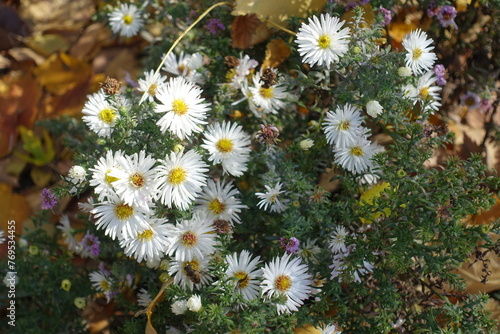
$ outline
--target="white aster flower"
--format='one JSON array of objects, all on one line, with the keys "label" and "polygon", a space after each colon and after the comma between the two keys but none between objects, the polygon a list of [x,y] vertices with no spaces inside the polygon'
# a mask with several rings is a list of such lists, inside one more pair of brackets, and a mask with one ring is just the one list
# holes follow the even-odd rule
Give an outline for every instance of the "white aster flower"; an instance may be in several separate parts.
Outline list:
[{"label": "white aster flower", "polygon": [[104,229],[106,235],[110,236],[113,240],[117,237],[120,239],[129,238],[134,238],[140,232],[149,227],[148,218],[149,220],[148,211],[150,211],[139,206],[127,204],[115,194],[110,194],[109,198],[103,202],[97,203],[95,208],[91,212],[94,216],[96,220],[95,225],[100,229]]},{"label": "white aster flower", "polygon": [[284,313],[289,313],[292,311],[298,311],[298,307],[302,305],[304,300],[308,298],[311,292],[312,276],[308,273],[308,269],[307,265],[301,263],[300,258],[291,259],[291,254],[286,254],[281,257],[273,260],[262,269],[263,275],[263,280],[261,284],[262,294],[268,299],[274,295],[287,297],[285,304],[277,304],[277,308],[278,314]]},{"label": "white aster flower", "polygon": [[338,253],[333,256],[333,263],[328,267],[332,270],[330,279],[335,279],[336,277],[339,282],[343,282],[343,277],[340,275],[343,275],[348,266],[353,266],[352,270],[352,274],[355,282],[361,282],[361,277],[368,273],[373,271],[374,266],[366,260],[362,260],[362,263],[356,264],[351,263],[348,257],[355,248],[356,247],[354,244],[347,247],[347,251]]},{"label": "white aster flower", "polygon": [[346,21],[340,21],[338,17],[333,17],[327,14],[321,14],[318,20],[317,16],[310,18],[308,24],[303,23],[296,36],[296,41],[299,53],[303,58],[303,62],[312,66],[316,64],[320,67],[324,65],[329,68],[331,64],[338,61],[348,50],[348,45],[350,36],[350,32],[349,28],[342,28]]},{"label": "white aster flower", "polygon": [[172,313],[177,314],[175,315],[180,315],[184,314],[187,310],[188,309],[187,304],[187,300],[183,299],[182,300],[178,300],[173,303],[171,307]]},{"label": "white aster flower", "polygon": [[242,175],[247,169],[246,165],[249,159],[250,150],[250,136],[243,131],[241,126],[236,123],[226,122],[221,123],[217,123],[209,125],[205,133],[205,138],[202,145],[210,154],[209,160],[216,164],[221,163],[225,173],[227,173],[237,177]]},{"label": "white aster flower", "polygon": [[291,100],[292,96],[287,91],[285,86],[279,83],[267,88],[263,86],[260,73],[256,73],[253,77],[253,86],[243,85],[242,91],[244,95],[248,97],[250,109],[256,117],[260,118],[266,114],[277,114],[279,110],[285,108],[287,104],[287,100]]},{"label": "white aster flower", "polygon": [[184,78],[188,81],[195,84],[203,84],[205,81],[205,76],[207,75],[207,71],[204,67],[203,57],[200,53],[188,54],[186,56],[182,50],[178,58],[172,53],[169,54],[162,69],[164,71]]},{"label": "white aster flower", "polygon": [[242,294],[243,298],[250,301],[256,298],[259,294],[259,284],[262,273],[261,269],[256,268],[260,265],[260,255],[251,260],[251,255],[249,251],[244,250],[239,254],[235,253],[226,256],[226,261],[229,265],[225,273],[228,278],[232,278],[232,282],[235,286],[235,290]]},{"label": "white aster flower", "polygon": [[330,324],[322,328],[321,329],[321,334],[341,334],[342,332],[338,327],[336,324]]},{"label": "white aster flower", "polygon": [[108,304],[109,302],[114,294],[114,293],[111,288],[112,288],[113,281],[108,277],[100,271],[94,271],[89,274],[89,278],[92,284],[92,285],[96,290],[105,294]]},{"label": "white aster flower", "polygon": [[173,224],[166,224],[164,219],[149,219],[149,227],[140,229],[134,237],[124,238],[120,240],[120,245],[124,250],[125,255],[129,257],[134,257],[139,263],[143,260],[147,262],[155,262],[161,260],[169,246],[168,238],[173,228]]},{"label": "white aster flower", "polygon": [[367,133],[369,130],[363,127],[362,124],[364,120],[361,115],[360,109],[349,104],[345,104],[344,106],[337,106],[336,111],[329,111],[326,116],[323,123],[323,128],[328,143],[335,146],[337,148],[345,147],[354,143],[358,137]]},{"label": "white aster flower", "polygon": [[215,252],[216,238],[217,235],[214,228],[210,223],[212,222],[195,214],[191,220],[185,220],[177,223],[174,228],[170,231],[168,241],[170,246],[167,252],[169,256],[175,255],[175,260],[180,261],[186,261],[194,257],[198,258],[202,258]]},{"label": "white aster flower", "polygon": [[201,309],[202,305],[201,301],[201,297],[198,295],[192,295],[187,301],[186,305],[189,310],[193,312],[199,312]]},{"label": "white aster flower", "polygon": [[157,92],[157,88],[165,84],[167,80],[167,77],[163,76],[159,73],[155,74],[155,70],[151,70],[148,72],[144,72],[144,79],[138,79],[138,90],[141,92],[145,92],[148,98],[148,102],[153,102]]},{"label": "white aster flower", "polygon": [[419,29],[417,29],[404,36],[402,43],[407,52],[405,60],[406,66],[411,68],[413,72],[418,75],[426,71],[431,70],[437,58],[434,52],[429,52],[435,48],[429,45],[432,43],[432,39],[427,39],[427,34]]},{"label": "white aster flower", "polygon": [[352,173],[361,174],[373,168],[372,158],[375,153],[375,147],[364,135],[356,138],[354,142],[344,147],[337,148],[334,150],[335,154],[335,163],[341,165],[345,169]]},{"label": "white aster flower", "polygon": [[59,223],[61,223],[55,227],[58,227],[56,228],[61,230],[64,241],[70,251],[76,251],[77,247],[77,242],[73,235],[74,230],[71,227],[70,221],[68,216],[65,214],[60,217]]},{"label": "white aster flower", "polygon": [[201,212],[206,216],[209,221],[224,220],[232,224],[237,223],[242,223],[238,215],[242,209],[248,208],[247,206],[242,204],[238,197],[241,193],[235,188],[233,188],[232,181],[224,184],[219,180],[216,182],[209,178],[207,186],[204,187],[201,194],[197,197],[195,211],[197,212]]},{"label": "white aster flower", "polygon": [[4,231],[0,229],[0,244],[3,244],[6,240],[5,236],[5,232]]},{"label": "white aster flower", "polygon": [[137,301],[138,305],[139,305],[146,308],[147,307],[151,304],[152,300],[152,299],[149,293],[146,289],[142,288],[141,288],[139,292],[137,294]]},{"label": "white aster flower", "polygon": [[300,245],[299,249],[296,254],[301,257],[304,262],[309,263],[318,264],[319,262],[317,256],[321,251],[321,248],[316,245],[316,243],[317,239],[307,239],[306,242],[300,244]]},{"label": "white aster flower", "polygon": [[255,194],[261,200],[257,205],[260,209],[267,210],[269,206],[270,212],[275,212],[280,213],[286,210],[286,204],[288,203],[288,199],[281,199],[278,197],[286,191],[282,190],[281,191],[282,183],[278,182],[273,188],[269,187],[270,186],[264,185],[267,191],[264,193],[259,192]]},{"label": "white aster flower", "polygon": [[94,187],[94,192],[99,195],[97,199],[102,200],[115,192],[112,183],[118,180],[118,179],[109,175],[112,170],[119,167],[118,161],[124,156],[121,150],[119,150],[114,153],[111,151],[107,151],[105,156],[100,158],[97,163],[94,167],[89,169],[93,173],[90,185]]},{"label": "white aster flower", "polygon": [[76,165],[71,167],[68,173],[68,177],[70,178],[73,183],[78,184],[82,183],[85,181],[86,177],[86,171],[83,167]]},{"label": "white aster flower", "polygon": [[380,114],[383,112],[383,108],[378,101],[374,100],[370,100],[372,101],[367,102],[366,107],[367,114],[374,118],[375,118]]},{"label": "white aster flower", "polygon": [[10,288],[11,286],[15,286],[17,285],[19,281],[19,277],[18,277],[16,272],[9,272],[11,271],[7,272],[3,279],[3,282],[6,287]]},{"label": "white aster flower", "polygon": [[141,150],[139,154],[135,153],[131,156],[121,156],[117,159],[118,167],[113,169],[109,172],[108,176],[117,179],[111,183],[117,195],[128,205],[136,205],[148,210],[150,204],[155,198],[157,194],[156,169],[153,167],[156,161],[149,155],[146,156],[146,151]]},{"label": "white aster flower", "polygon": [[424,106],[424,110],[428,111],[432,113],[437,110],[438,110],[441,105],[440,101],[441,99],[439,93],[443,88],[434,84],[437,79],[433,71],[429,71],[419,78],[416,87],[412,85],[408,85],[403,88],[404,92],[404,95],[412,100],[414,104],[421,101]]},{"label": "white aster flower", "polygon": [[230,70],[226,76],[229,82],[229,87],[234,90],[242,89],[244,83],[246,83],[248,77],[251,73],[251,70],[255,69],[258,65],[258,62],[256,60],[252,59],[247,55],[243,55],[245,56],[239,58],[239,61],[237,66]]},{"label": "white aster flower", "polygon": [[144,23],[141,17],[141,13],[135,5],[131,4],[122,4],[119,8],[114,9],[112,12],[108,14],[109,19],[109,23],[113,32],[122,36],[127,37],[131,37],[137,34],[142,27]]},{"label": "white aster flower", "polygon": [[82,119],[92,131],[94,131],[98,136],[108,138],[110,137],[119,115],[116,109],[106,100],[106,96],[102,90],[98,92],[87,96],[88,100],[85,104],[82,112],[84,115]]},{"label": "white aster flower", "polygon": [[156,96],[159,101],[154,111],[157,113],[166,113],[158,120],[157,124],[163,133],[168,130],[177,136],[181,139],[185,139],[193,133],[201,132],[200,125],[205,124],[206,114],[209,109],[210,103],[204,103],[205,99],[200,97],[202,90],[198,87],[182,78],[178,77],[172,79],[166,84],[159,87],[156,92]]},{"label": "white aster flower", "polygon": [[165,160],[159,160],[160,165],[157,169],[157,177],[159,184],[160,199],[162,204],[172,207],[174,205],[182,210],[186,210],[196,197],[206,183],[207,176],[204,173],[208,172],[208,165],[204,162],[199,154],[193,150],[191,150],[185,153],[181,152],[176,153],[172,152],[166,156]]},{"label": "white aster flower", "polygon": [[201,286],[208,285],[212,281],[212,277],[208,274],[208,270],[210,269],[208,265],[209,259],[208,257],[204,257],[200,259],[194,258],[187,261],[172,261],[171,265],[168,269],[169,274],[174,277],[174,283],[180,286],[185,290],[192,290],[196,287],[198,290]]},{"label": "white aster flower", "polygon": [[344,226],[338,226],[332,234],[329,244],[329,246],[330,250],[334,253],[342,252],[346,252],[347,248],[345,242],[348,235],[348,234]]}]

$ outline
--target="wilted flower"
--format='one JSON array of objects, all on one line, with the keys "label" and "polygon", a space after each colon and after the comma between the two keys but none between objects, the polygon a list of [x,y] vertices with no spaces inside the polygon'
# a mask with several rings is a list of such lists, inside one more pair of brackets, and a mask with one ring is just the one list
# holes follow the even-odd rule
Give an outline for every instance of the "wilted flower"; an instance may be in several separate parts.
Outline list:
[{"label": "wilted flower", "polygon": [[444,86],[446,84],[446,80],[445,77],[446,71],[444,65],[439,64],[434,66],[434,73],[436,77],[436,84],[440,86]]},{"label": "wilted flower", "polygon": [[384,21],[382,21],[382,25],[385,26],[386,26],[391,22],[392,18],[392,16],[391,11],[382,7],[379,7],[379,10],[382,15],[384,19]]}]

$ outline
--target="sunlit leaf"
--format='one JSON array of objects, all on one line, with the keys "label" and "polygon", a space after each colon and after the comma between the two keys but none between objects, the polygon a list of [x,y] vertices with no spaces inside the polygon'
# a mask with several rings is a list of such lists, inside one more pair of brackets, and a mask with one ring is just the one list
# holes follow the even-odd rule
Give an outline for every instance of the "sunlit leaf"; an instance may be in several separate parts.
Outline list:
[{"label": "sunlit leaf", "polygon": [[293,16],[296,17],[306,17],[309,12],[314,11],[320,11],[326,3],[326,0],[255,0],[252,1],[248,0],[236,0],[236,4],[232,14],[236,16],[250,14],[254,14],[262,21],[268,20],[280,25],[285,26],[288,19]]},{"label": "sunlit leaf", "polygon": [[[390,183],[384,182],[374,186],[367,190],[361,195],[360,200],[360,205],[364,206],[365,202],[371,205],[377,198],[381,197],[382,193],[387,189],[390,188]],[[362,223],[371,223],[378,218],[384,216],[389,216],[391,212],[388,208],[385,208],[380,211],[374,213],[370,215],[369,219],[361,218]]]},{"label": "sunlit leaf", "polygon": [[274,68],[278,67],[284,60],[290,56],[291,52],[289,48],[286,44],[282,39],[274,39],[267,44],[266,49],[266,55],[262,67],[264,69],[269,67]]},{"label": "sunlit leaf", "polygon": [[33,71],[40,84],[50,92],[57,95],[61,95],[74,88],[79,84],[87,80],[92,73],[90,65],[66,54],[62,53],[57,53],[48,58],[44,63]]},{"label": "sunlit leaf", "polygon": [[68,50],[69,46],[68,42],[60,35],[52,34],[47,34],[45,35],[36,35],[32,37],[25,38],[24,41],[25,44],[35,51],[47,57],[59,51],[64,52]]}]

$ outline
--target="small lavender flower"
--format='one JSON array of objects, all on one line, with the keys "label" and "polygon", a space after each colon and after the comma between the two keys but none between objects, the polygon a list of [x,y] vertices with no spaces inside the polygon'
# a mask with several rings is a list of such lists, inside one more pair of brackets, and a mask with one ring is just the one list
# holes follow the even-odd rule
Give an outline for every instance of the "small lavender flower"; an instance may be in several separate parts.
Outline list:
[{"label": "small lavender flower", "polygon": [[50,189],[44,188],[42,191],[41,196],[42,202],[41,209],[44,210],[51,210],[54,208],[58,201],[57,197],[52,193]]},{"label": "small lavender flower", "polygon": [[461,96],[460,99],[460,103],[470,109],[474,109],[479,107],[480,101],[481,101],[479,96],[475,93],[468,91],[467,92],[467,93]]},{"label": "small lavender flower", "polygon": [[392,20],[392,16],[391,11],[382,7],[379,7],[379,10],[382,15],[384,19],[384,20],[382,23],[383,26],[387,26],[391,21]]},{"label": "small lavender flower", "polygon": [[298,248],[299,248],[300,242],[297,238],[294,237],[288,238],[281,237],[279,243],[280,248],[284,250],[289,254],[293,254],[297,252]]},{"label": "small lavender flower", "polygon": [[220,20],[216,18],[213,18],[208,20],[205,26],[208,31],[213,35],[215,35],[219,32],[226,29],[225,28],[225,27],[221,21],[222,20]]},{"label": "small lavender flower", "polygon": [[451,26],[458,30],[458,27],[454,21],[455,16],[456,17],[457,13],[456,9],[452,6],[443,6],[439,8],[439,9],[436,15],[443,28],[444,27],[445,27]]},{"label": "small lavender flower", "polygon": [[88,257],[92,257],[94,258],[100,255],[100,241],[97,236],[92,234],[88,231],[87,230],[87,234],[83,237],[78,246],[79,252],[81,256],[85,258]]},{"label": "small lavender flower", "polygon": [[440,86],[444,86],[446,84],[445,73],[446,71],[444,65],[439,64],[434,67],[434,73],[436,76],[436,84]]}]

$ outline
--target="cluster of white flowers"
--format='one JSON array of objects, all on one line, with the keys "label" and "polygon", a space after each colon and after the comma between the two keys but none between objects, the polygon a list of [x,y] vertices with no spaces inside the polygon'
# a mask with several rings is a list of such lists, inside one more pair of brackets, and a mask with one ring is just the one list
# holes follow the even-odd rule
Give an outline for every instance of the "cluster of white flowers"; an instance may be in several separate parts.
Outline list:
[{"label": "cluster of white flowers", "polygon": [[[221,244],[219,234],[229,233],[235,224],[241,224],[240,212],[247,207],[239,199],[240,193],[233,182],[221,177],[240,177],[247,172],[251,151],[251,138],[236,121],[214,121],[211,114],[211,104],[206,101],[201,87],[209,77],[204,65],[208,62],[201,53],[169,55],[162,68],[168,77],[152,70],[146,71],[139,81],[137,90],[152,104],[157,126],[161,134],[179,140],[177,148],[154,157],[144,150],[135,150],[129,155],[126,150],[107,151],[90,170],[92,174],[89,184],[94,190],[98,202],[89,204],[96,226],[113,240],[117,239],[125,255],[156,269],[165,258],[171,261],[165,269],[176,284],[190,294],[217,279],[211,273],[214,255],[221,259],[218,249]],[[276,300],[277,313],[297,311],[306,299],[318,291],[307,264],[302,262],[317,264],[320,250],[314,239],[302,244],[296,255],[286,254],[265,264],[246,250],[224,256],[225,278],[245,300],[250,301],[260,297],[266,300]],[[373,158],[382,148],[370,140],[371,130],[366,127],[361,105],[371,118],[383,117],[384,107],[373,97],[361,96],[362,101],[342,104],[327,112],[322,124],[326,139],[334,154],[334,162],[349,172],[361,176],[363,182],[376,183],[380,171]],[[247,55],[241,55],[232,65],[223,88],[235,96],[241,93],[243,97],[232,105],[247,101],[251,118],[268,119],[293,106],[296,94],[289,89],[286,76],[271,68],[257,70],[258,62]],[[352,31],[338,18],[323,14],[303,23],[297,34],[298,52],[307,65],[329,68],[348,53]],[[421,102],[425,110],[435,110],[440,106],[439,87],[433,85],[436,80],[431,70],[436,59],[426,35],[418,30],[405,37],[402,44],[408,52],[405,64],[398,72],[406,80],[414,79],[412,73],[423,76],[403,88],[403,94],[415,103]],[[89,96],[83,111],[83,121],[100,137],[111,138],[117,122],[131,109],[126,102],[99,92]],[[359,264],[348,263],[356,244],[347,245],[348,232],[340,225],[333,233],[328,244],[334,258],[330,267],[332,280],[341,280],[350,267],[355,281],[360,282],[362,276],[373,270],[373,265],[366,261]],[[133,5],[123,5],[108,16],[113,32],[128,37],[135,35],[143,24],[142,13]],[[254,193],[259,200],[256,206],[260,209],[279,214],[286,210],[290,201],[284,184],[278,178],[273,185],[264,185],[265,191]],[[108,272],[102,270],[91,273],[90,279],[97,290],[105,294],[109,302],[113,295],[114,280]],[[198,312],[202,307],[201,296],[193,294],[189,299],[174,298],[171,308],[173,313],[179,315],[187,311]],[[191,218],[172,222],[155,215],[155,207],[191,212]],[[63,218],[60,227],[69,249],[78,249],[68,218]],[[82,167],[75,166],[67,176],[77,184],[85,182],[87,173]],[[151,296],[143,289],[137,298],[144,308],[151,303]],[[298,143],[304,154],[315,144],[311,138]],[[339,333],[337,325],[330,325],[323,328],[322,333]]]},{"label": "cluster of white flowers", "polygon": [[[331,275],[330,279],[336,279],[340,282],[344,281],[342,275],[348,267],[347,258],[353,252],[357,245],[355,244],[346,245],[346,240],[349,235],[344,226],[338,226],[332,234],[330,240],[329,247],[333,255],[333,262],[329,267],[331,270]],[[361,277],[366,274],[373,271],[374,266],[370,263],[364,260],[363,259],[362,264],[356,264],[352,274],[355,282],[361,282]]]},{"label": "cluster of white flowers", "polygon": [[411,76],[407,73],[412,73],[416,75],[421,75],[417,80],[416,84],[409,84],[403,87],[403,94],[415,104],[420,102],[424,110],[432,113],[437,110],[441,105],[440,100],[441,98],[439,94],[442,89],[440,86],[434,85],[437,79],[434,73],[433,68],[434,64],[438,57],[431,51],[435,48],[430,45],[433,39],[427,39],[427,34],[418,29],[404,36],[402,43],[407,52],[405,60],[406,66],[406,70],[401,70],[399,75],[407,76]]}]

